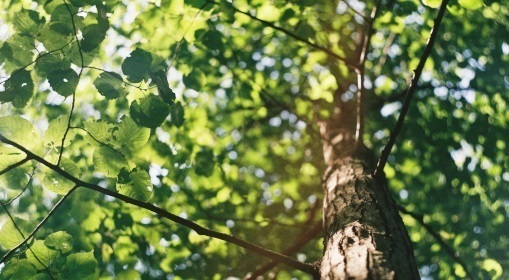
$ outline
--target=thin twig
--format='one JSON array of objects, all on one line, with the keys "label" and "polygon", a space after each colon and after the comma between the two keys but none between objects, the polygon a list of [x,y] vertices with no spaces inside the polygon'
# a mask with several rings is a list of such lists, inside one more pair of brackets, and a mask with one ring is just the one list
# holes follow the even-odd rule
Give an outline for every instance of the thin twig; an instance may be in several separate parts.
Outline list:
[{"label": "thin twig", "polygon": [[151,203],[143,202],[105,188],[81,180],[66,172],[57,165],[53,164],[38,156],[19,144],[6,138],[0,133],[0,141],[13,146],[25,153],[29,158],[37,161],[56,172],[60,175],[72,182],[78,187],[83,187],[115,198],[128,203],[150,211],[160,216],[193,230],[199,234],[222,240],[231,243],[235,244],[241,247],[266,257],[272,258],[304,272],[317,276],[317,272],[315,268],[312,264],[301,262],[284,255],[264,248],[231,235],[211,230],[201,226],[191,221],[171,213]]},{"label": "thin twig", "polygon": [[28,161],[30,160],[28,159],[30,158],[26,157],[24,159],[7,167],[1,171],[0,172],[0,176],[7,173],[8,172],[22,165]]},{"label": "thin twig", "polygon": [[355,72],[357,76],[357,108],[356,116],[357,114],[355,141],[357,146],[362,144],[363,140],[364,122],[364,108],[365,98],[363,93],[364,87],[365,62],[374,28],[373,28],[375,20],[378,14],[379,9],[381,4],[381,0],[378,0],[376,6],[372,10],[370,15],[370,19],[368,23],[368,27],[365,35],[362,40],[362,48],[359,57],[358,67]]},{"label": "thin twig", "polygon": [[434,26],[431,32],[423,54],[415,71],[415,74],[412,80],[411,85],[406,93],[406,97],[396,124],[390,134],[388,142],[382,152],[376,168],[373,175],[375,176],[382,172],[389,156],[392,148],[394,146],[396,139],[402,128],[405,117],[409,109],[411,100],[417,88],[417,85],[425,64],[430,54],[442,20],[444,16],[449,0],[443,0],[436,18],[435,17]]},{"label": "thin twig", "polygon": [[[81,78],[83,72],[84,62],[84,58],[82,50],[78,36],[76,25],[74,20],[74,16],[67,2],[64,0],[64,3],[70,15],[77,46],[80,56],[81,63],[80,68],[78,75],[78,85]],[[66,129],[62,138],[61,144],[61,148],[58,156],[57,165],[60,164],[62,157],[64,149],[65,141],[70,129],[71,123],[72,118],[75,106],[76,96],[76,87],[72,95],[72,100],[71,107],[67,124]]]},{"label": "thin twig", "polygon": [[460,259],[458,255],[450,245],[446,243],[439,233],[438,233],[428,224],[424,220],[422,215],[406,210],[403,206],[398,206],[399,211],[410,216],[414,219],[426,229],[435,239],[448,254],[459,264],[460,264],[467,275],[471,279],[475,279],[469,271],[464,261]]},{"label": "thin twig", "polygon": [[[343,62],[348,67],[352,69],[357,69],[357,66],[347,59],[322,46],[321,46],[309,41],[286,29],[278,26],[270,22],[261,19],[257,17],[252,15],[248,12],[243,11],[238,9],[232,5],[230,7],[236,12],[247,16],[254,20],[272,28],[273,29],[281,32],[311,47],[322,51],[334,58]],[[209,0],[205,0],[208,2],[216,5],[220,5],[220,3]]]},{"label": "thin twig", "polygon": [[4,263],[15,251],[28,242],[28,240],[34,236],[38,231],[55,212],[60,206],[64,201],[66,199],[71,195],[76,188],[77,190],[77,186],[75,186],[56,203],[53,207],[48,213],[27,237],[20,243],[16,246],[12,248],[0,259],[0,263]]}]

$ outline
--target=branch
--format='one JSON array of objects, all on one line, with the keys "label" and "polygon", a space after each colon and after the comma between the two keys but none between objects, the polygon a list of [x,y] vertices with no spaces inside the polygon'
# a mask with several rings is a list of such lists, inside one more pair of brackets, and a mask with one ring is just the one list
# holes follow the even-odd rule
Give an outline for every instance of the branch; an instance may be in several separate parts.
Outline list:
[{"label": "branch", "polygon": [[423,220],[423,216],[413,212],[406,210],[403,206],[398,206],[398,210],[403,213],[409,215],[425,228],[437,241],[446,252],[459,264],[460,264],[467,275],[471,279],[475,279],[469,271],[466,265],[458,256],[454,249],[449,246],[441,236],[429,225]]},{"label": "branch", "polygon": [[357,91],[356,130],[355,139],[356,145],[361,145],[363,140],[364,124],[364,100],[365,98],[363,93],[364,87],[365,62],[371,39],[373,31],[373,26],[379,10],[381,4],[381,0],[378,0],[376,6],[372,10],[370,16],[366,33],[362,40],[362,46],[361,51],[359,57],[358,67],[355,72],[357,76]]},{"label": "branch", "polygon": [[[252,15],[248,12],[243,11],[238,9],[231,4],[231,7],[235,12],[246,15],[252,19],[272,28],[273,29],[281,32],[311,47],[322,51],[334,58],[344,62],[346,66],[352,69],[357,69],[357,65],[354,64],[345,58],[333,52],[325,47],[316,44],[308,40],[303,38],[292,32],[276,25],[272,23],[261,19],[257,17]],[[205,0],[208,2],[216,5],[220,5],[220,3],[210,0]]]},{"label": "branch", "polygon": [[241,247],[264,256],[277,260],[299,270],[316,276],[317,272],[314,266],[310,264],[301,262],[276,252],[264,248],[249,242],[245,241],[234,236],[211,230],[203,227],[191,221],[178,216],[147,202],[143,202],[102,187],[81,180],[66,172],[57,165],[51,163],[31,152],[19,144],[6,138],[0,133],[0,141],[13,146],[22,151],[26,154],[28,158],[35,160],[46,166],[72,182],[78,187],[83,187],[115,198],[128,203],[150,211],[156,214],[193,230],[199,234],[222,240],[231,243],[235,244]]},{"label": "branch", "polygon": [[375,171],[374,172],[374,176],[382,172],[389,156],[392,148],[394,145],[397,137],[403,125],[404,119],[409,109],[410,103],[413,96],[417,88],[417,85],[427,59],[431,53],[433,45],[439,29],[441,22],[446,10],[447,4],[449,0],[443,0],[438,13],[437,17],[435,18],[434,25],[429,38],[423,54],[415,71],[414,70],[415,74],[412,80],[411,85],[406,93],[406,97],[396,124],[391,132],[388,142],[384,148],[382,152]]},{"label": "branch", "polygon": [[[311,226],[309,230],[306,231],[295,240],[293,244],[284,251],[283,254],[289,256],[294,254],[300,250],[304,246],[309,243],[309,241],[316,237],[316,235],[322,232],[323,228],[321,220],[316,222]],[[257,277],[262,275],[279,264],[278,260],[274,259],[270,261],[257,267],[255,271],[245,276],[244,279],[257,279]]]},{"label": "branch", "polygon": [[15,169],[17,167],[22,165],[28,161],[30,160],[28,159],[30,158],[26,157],[24,159],[18,162],[11,165],[10,165],[4,169],[0,171],[0,176],[4,174],[5,174],[11,170]]},{"label": "branch", "polygon": [[[34,229],[27,237],[24,237],[24,240],[16,246],[10,249],[0,260],[0,264],[5,262],[12,254],[22,246],[27,243],[29,239],[33,237],[38,231],[47,221],[55,212],[68,197],[72,194],[75,189],[77,189],[77,186],[74,187],[58,201],[48,213]],[[29,157],[31,156],[27,154]],[[1,137],[3,138],[3,136],[0,136]]]}]

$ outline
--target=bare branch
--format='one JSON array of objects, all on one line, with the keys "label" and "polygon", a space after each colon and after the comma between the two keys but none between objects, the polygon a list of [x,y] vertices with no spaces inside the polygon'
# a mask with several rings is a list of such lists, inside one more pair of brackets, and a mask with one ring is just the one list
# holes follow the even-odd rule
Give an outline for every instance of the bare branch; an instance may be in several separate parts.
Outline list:
[{"label": "bare branch", "polygon": [[264,248],[231,235],[211,230],[201,226],[191,221],[171,213],[150,203],[140,201],[105,188],[81,180],[66,172],[57,165],[51,163],[36,155],[19,144],[6,138],[0,133],[0,141],[13,146],[22,151],[26,154],[28,158],[35,160],[56,172],[60,175],[72,182],[78,187],[83,187],[115,198],[128,203],[150,211],[158,215],[195,231],[200,235],[204,235],[238,245],[243,248],[286,264],[294,268],[310,274],[316,276],[317,272],[315,268],[312,264],[304,263],[284,255]]},{"label": "bare branch", "polygon": [[409,108],[411,100],[417,88],[417,85],[425,64],[432,50],[435,39],[438,33],[438,31],[446,10],[447,4],[450,0],[443,0],[436,18],[435,17],[434,26],[432,30],[423,54],[415,71],[415,74],[412,80],[411,85],[406,93],[406,97],[396,124],[391,132],[388,142],[382,152],[375,171],[374,172],[375,176],[382,172],[389,156],[392,148],[394,145],[397,137],[403,125],[404,120]]}]

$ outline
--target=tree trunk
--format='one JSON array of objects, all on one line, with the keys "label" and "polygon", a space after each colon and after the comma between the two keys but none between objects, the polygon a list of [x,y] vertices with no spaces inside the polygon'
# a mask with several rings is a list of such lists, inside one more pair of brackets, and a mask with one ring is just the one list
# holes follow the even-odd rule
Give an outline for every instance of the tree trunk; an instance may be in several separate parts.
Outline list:
[{"label": "tree trunk", "polygon": [[373,177],[374,164],[372,154],[362,143],[358,144],[354,141],[355,124],[351,124],[356,113],[343,106],[342,110],[337,109],[330,122],[321,124],[321,133],[324,140],[324,153],[325,161],[328,167],[324,177],[324,194],[323,217],[325,235],[324,242],[324,253],[319,266],[321,279],[419,279],[418,271],[409,237],[398,211],[395,202],[390,193],[385,182],[385,175]]}]

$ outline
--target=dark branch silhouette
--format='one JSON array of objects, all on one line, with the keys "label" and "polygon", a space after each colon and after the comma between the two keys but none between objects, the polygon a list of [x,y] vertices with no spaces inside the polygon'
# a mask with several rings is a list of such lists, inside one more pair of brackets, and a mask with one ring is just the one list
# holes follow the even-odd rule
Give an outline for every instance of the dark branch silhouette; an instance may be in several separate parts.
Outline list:
[{"label": "dark branch silhouette", "polygon": [[39,162],[75,184],[75,188],[82,187],[107,195],[128,203],[150,211],[160,216],[168,219],[174,222],[196,231],[199,235],[203,235],[218,239],[235,244],[241,247],[266,257],[272,258],[304,272],[317,276],[317,271],[312,264],[304,263],[284,255],[264,248],[231,235],[226,234],[208,229],[193,222],[171,213],[150,203],[140,201],[105,188],[81,180],[66,172],[57,165],[51,163],[36,155],[19,144],[6,138],[0,133],[0,141],[6,144],[11,145],[25,153],[29,159],[35,160]]},{"label": "dark branch silhouette", "polygon": [[375,176],[382,172],[392,149],[399,134],[402,128],[405,117],[409,109],[411,100],[417,88],[417,85],[426,62],[432,50],[436,37],[447,7],[448,0],[443,0],[437,16],[434,21],[434,25],[424,51],[421,57],[418,65],[414,72],[416,72],[412,80],[411,85],[408,90],[399,116],[396,124],[391,132],[387,143],[382,152],[375,171],[374,172]]}]

